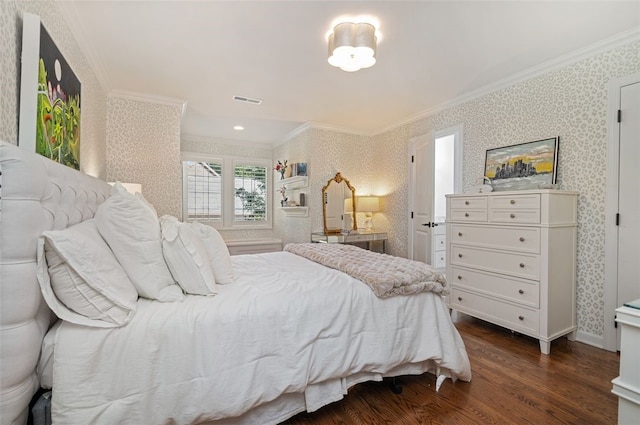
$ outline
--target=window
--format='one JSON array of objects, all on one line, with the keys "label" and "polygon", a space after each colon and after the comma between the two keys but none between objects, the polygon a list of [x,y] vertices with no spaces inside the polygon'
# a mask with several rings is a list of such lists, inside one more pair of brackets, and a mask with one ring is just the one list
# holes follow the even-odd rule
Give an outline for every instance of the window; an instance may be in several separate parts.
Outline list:
[{"label": "window", "polygon": [[208,158],[198,154],[183,153],[183,215],[186,221],[196,220],[210,222],[217,228],[258,227],[271,227],[271,221],[269,209],[271,196],[270,161],[234,158],[230,157]]}]

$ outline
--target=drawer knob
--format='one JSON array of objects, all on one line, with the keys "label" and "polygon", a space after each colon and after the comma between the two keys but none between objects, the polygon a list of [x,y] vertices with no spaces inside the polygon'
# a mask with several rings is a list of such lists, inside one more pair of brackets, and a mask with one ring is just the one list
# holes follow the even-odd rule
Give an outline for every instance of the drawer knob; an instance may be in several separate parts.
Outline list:
[{"label": "drawer knob", "polygon": [[521,289],[517,292],[522,295],[523,293],[524,295],[524,291]]},{"label": "drawer knob", "polygon": [[467,201],[469,200],[465,201],[465,205],[469,205],[469,201]]},{"label": "drawer knob", "polygon": [[460,280],[462,280],[462,277],[463,276],[459,275],[456,277]]},{"label": "drawer knob", "polygon": [[515,218],[515,214],[511,213],[513,214],[510,214],[510,218],[513,218],[511,219]]},{"label": "drawer knob", "polygon": [[458,297],[458,301],[462,301],[462,297]]},{"label": "drawer knob", "polygon": [[520,268],[524,268],[525,266],[525,264],[524,263],[520,263],[519,266]]},{"label": "drawer knob", "polygon": [[524,316],[520,315],[519,317],[518,315],[518,319],[521,321],[525,320],[524,319]]},{"label": "drawer knob", "polygon": [[519,240],[520,242],[524,242],[525,240],[525,238],[524,237],[520,237]]},{"label": "drawer knob", "polygon": [[462,235],[462,232],[458,232],[458,236],[461,237],[462,237],[463,233]]},{"label": "drawer knob", "polygon": [[465,213],[465,217],[469,217],[469,213]]},{"label": "drawer knob", "polygon": [[511,205],[515,204],[516,201],[512,199],[511,201],[510,199],[510,204],[513,204]]},{"label": "drawer knob", "polygon": [[458,255],[459,258],[462,258],[463,256],[460,252]]}]

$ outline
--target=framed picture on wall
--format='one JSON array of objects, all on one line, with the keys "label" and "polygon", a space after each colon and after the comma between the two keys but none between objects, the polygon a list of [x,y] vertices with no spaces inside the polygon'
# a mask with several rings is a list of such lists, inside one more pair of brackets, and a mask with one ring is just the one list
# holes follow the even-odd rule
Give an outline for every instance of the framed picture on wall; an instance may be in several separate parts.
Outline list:
[{"label": "framed picture on wall", "polygon": [[81,83],[41,22],[37,15],[25,13],[23,17],[23,32],[20,98],[20,115],[18,145],[24,148],[76,169],[80,169],[80,149]]},{"label": "framed picture on wall", "polygon": [[544,188],[556,183],[559,137],[555,137],[536,141],[491,149],[486,151],[484,175],[490,179],[494,190],[499,191],[531,189]]}]

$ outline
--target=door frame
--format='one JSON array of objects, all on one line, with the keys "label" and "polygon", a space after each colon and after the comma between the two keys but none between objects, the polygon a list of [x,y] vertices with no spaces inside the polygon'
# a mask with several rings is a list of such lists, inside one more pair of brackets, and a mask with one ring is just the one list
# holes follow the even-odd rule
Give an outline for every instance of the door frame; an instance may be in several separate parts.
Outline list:
[{"label": "door frame", "polygon": [[[440,130],[421,134],[411,138],[408,145],[409,157],[410,159],[415,153],[415,144],[418,139],[430,133],[431,147],[435,147],[435,139],[454,134],[454,193],[462,193],[463,189],[463,132],[464,128],[463,123]],[[413,235],[414,224],[411,215],[414,209],[414,198],[413,194],[415,183],[415,164],[409,159],[408,203],[407,220],[408,226],[408,258],[413,258]]]},{"label": "door frame", "polygon": [[619,191],[618,179],[619,171],[619,144],[620,132],[617,117],[617,112],[620,106],[620,90],[625,86],[640,82],[640,73],[636,73],[613,79],[608,82],[607,129],[607,160],[606,183],[605,216],[605,251],[604,316],[603,348],[610,351],[617,351],[617,331],[615,325],[615,311],[617,302],[618,278],[617,264],[618,258],[618,235],[616,221],[616,214],[618,213]]}]

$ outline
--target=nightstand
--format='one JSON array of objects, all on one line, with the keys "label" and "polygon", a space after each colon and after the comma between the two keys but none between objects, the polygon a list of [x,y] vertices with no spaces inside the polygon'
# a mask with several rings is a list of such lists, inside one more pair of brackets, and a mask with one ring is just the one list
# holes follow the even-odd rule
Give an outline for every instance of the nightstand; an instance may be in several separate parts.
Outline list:
[{"label": "nightstand", "polygon": [[349,233],[326,234],[322,232],[315,232],[311,234],[311,241],[318,243],[329,243],[352,244],[357,245],[362,244],[366,245],[367,249],[371,250],[373,244],[379,241],[382,242],[382,252],[386,254],[386,249],[387,233],[360,231],[352,231]]}]

